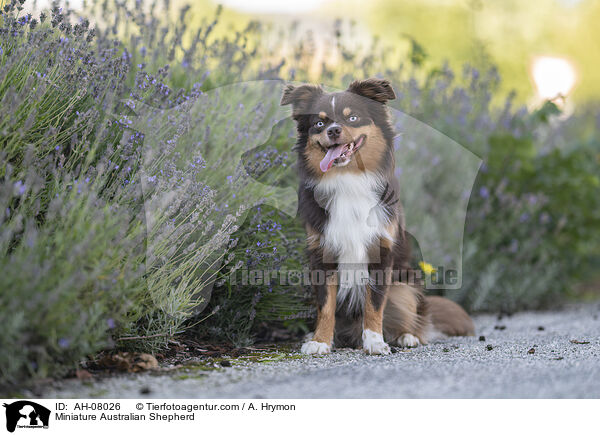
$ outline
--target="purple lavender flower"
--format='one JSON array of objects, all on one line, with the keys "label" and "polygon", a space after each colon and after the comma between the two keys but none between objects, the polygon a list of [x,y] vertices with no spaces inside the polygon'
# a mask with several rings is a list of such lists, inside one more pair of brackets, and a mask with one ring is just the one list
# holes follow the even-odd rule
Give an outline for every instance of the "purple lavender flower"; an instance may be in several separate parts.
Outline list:
[{"label": "purple lavender flower", "polygon": [[15,183],[14,184],[14,191],[16,195],[21,196],[25,193],[26,189],[26,188],[25,184],[21,181],[20,180]]},{"label": "purple lavender flower", "polygon": [[58,341],[58,346],[63,349],[65,349],[69,347],[70,343],[70,339],[66,338],[60,338]]}]

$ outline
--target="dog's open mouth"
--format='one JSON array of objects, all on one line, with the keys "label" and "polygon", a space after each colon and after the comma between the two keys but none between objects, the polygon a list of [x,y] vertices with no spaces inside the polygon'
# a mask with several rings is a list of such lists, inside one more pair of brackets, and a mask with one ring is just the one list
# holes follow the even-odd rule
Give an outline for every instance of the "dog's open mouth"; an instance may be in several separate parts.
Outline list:
[{"label": "dog's open mouth", "polygon": [[323,172],[327,172],[334,164],[337,166],[345,166],[350,160],[351,155],[357,151],[365,142],[365,135],[363,134],[353,141],[345,144],[342,144],[328,148],[325,156],[320,163],[320,168]]}]

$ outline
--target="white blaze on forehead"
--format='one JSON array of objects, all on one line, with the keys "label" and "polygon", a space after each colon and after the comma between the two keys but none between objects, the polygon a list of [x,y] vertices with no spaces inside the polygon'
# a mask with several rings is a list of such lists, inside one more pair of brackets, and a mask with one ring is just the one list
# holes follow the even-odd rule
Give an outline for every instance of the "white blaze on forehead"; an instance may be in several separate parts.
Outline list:
[{"label": "white blaze on forehead", "polygon": [[336,118],[335,117],[335,96],[332,96],[332,102],[331,100],[332,110],[332,114],[333,118],[332,119]]}]

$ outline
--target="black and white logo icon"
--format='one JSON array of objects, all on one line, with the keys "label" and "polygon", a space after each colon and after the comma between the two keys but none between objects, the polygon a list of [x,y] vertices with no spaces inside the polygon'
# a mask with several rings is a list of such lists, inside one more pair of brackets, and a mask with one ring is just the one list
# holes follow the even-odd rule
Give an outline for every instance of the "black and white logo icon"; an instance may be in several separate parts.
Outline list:
[{"label": "black and white logo icon", "polygon": [[6,429],[10,432],[14,432],[16,428],[24,428],[28,429],[43,428],[48,428],[51,411],[43,406],[31,401],[23,400],[8,404],[4,404],[6,416]]}]

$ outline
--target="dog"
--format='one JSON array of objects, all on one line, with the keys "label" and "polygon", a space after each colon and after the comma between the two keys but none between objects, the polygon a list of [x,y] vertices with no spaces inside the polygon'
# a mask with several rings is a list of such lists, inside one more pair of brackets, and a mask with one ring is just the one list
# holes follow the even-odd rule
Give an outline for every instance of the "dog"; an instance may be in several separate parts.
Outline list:
[{"label": "dog", "polygon": [[316,298],[317,312],[316,328],[311,338],[302,345],[301,352],[307,354],[327,354],[334,346],[362,347],[367,354],[390,354],[390,344],[405,347],[416,347],[438,334],[449,336],[474,334],[473,322],[466,312],[457,304],[445,298],[425,295],[420,284],[396,280],[397,272],[409,272],[410,248],[405,230],[402,208],[398,197],[399,183],[394,174],[395,167],[393,141],[394,133],[386,103],[396,98],[389,81],[371,78],[352,82],[345,92],[326,93],[320,86],[310,84],[285,86],[280,105],[292,105],[292,115],[297,127],[297,140],[294,149],[298,154],[297,170],[299,174],[298,213],[306,229],[311,283]]}]

